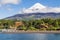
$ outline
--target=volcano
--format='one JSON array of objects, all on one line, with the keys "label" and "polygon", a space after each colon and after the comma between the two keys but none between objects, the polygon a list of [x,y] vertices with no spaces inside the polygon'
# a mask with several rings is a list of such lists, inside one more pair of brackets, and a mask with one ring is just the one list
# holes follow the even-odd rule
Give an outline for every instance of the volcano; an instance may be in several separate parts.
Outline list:
[{"label": "volcano", "polygon": [[34,13],[39,12],[44,9],[46,9],[46,6],[41,5],[43,4],[37,3],[35,4],[29,8],[25,10],[24,9],[24,13]]},{"label": "volcano", "polygon": [[[55,19],[60,17],[60,11],[59,12],[55,10],[56,8],[55,9],[54,8],[53,9],[52,8],[47,8],[46,6],[43,6],[42,4],[39,3],[37,3],[32,6],[31,7],[24,10],[23,12],[21,12],[21,14],[17,14],[9,17],[7,17],[3,19],[7,19],[10,20],[11,18],[12,20],[18,19],[18,20],[27,19],[27,20],[31,20],[31,19],[41,19],[41,18],[55,18]],[[54,9],[54,10],[53,9]]]}]

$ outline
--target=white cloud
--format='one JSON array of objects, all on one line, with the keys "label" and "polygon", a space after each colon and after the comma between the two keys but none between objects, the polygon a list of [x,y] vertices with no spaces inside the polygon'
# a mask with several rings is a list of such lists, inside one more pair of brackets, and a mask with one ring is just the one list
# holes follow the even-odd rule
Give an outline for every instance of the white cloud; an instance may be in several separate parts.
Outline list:
[{"label": "white cloud", "polygon": [[60,12],[60,8],[56,7],[48,7],[42,10],[39,11],[41,12],[52,12],[59,13]]},{"label": "white cloud", "polygon": [[60,8],[58,7],[54,7],[50,8],[48,7],[44,10],[41,11],[46,12],[52,12],[59,13],[60,12]]},{"label": "white cloud", "polygon": [[55,8],[51,7],[46,7],[46,8],[35,10],[37,9],[29,9],[29,8],[24,10],[24,13],[34,13],[39,12],[46,13],[51,12],[60,13],[60,7],[53,7]]},{"label": "white cloud", "polygon": [[8,11],[12,11],[14,9],[11,8],[7,8]]},{"label": "white cloud", "polygon": [[22,0],[0,0],[0,3],[3,4],[20,4],[18,3]]},{"label": "white cloud", "polygon": [[51,9],[55,12],[60,12],[60,8],[58,7],[54,8]]},{"label": "white cloud", "polygon": [[21,14],[22,12],[21,8],[18,12],[18,14]]},{"label": "white cloud", "polygon": [[1,7],[2,7],[1,3],[0,6]]},{"label": "white cloud", "polygon": [[24,11],[27,9],[23,8],[19,10],[18,13],[19,14],[24,14]]}]

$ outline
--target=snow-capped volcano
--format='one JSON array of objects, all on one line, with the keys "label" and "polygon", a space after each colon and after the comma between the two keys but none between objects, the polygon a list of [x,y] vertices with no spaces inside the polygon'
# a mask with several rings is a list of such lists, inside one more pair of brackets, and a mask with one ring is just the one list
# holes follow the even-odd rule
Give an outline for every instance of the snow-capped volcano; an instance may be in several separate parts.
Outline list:
[{"label": "snow-capped volcano", "polygon": [[30,9],[41,9],[46,8],[46,7],[39,3],[34,4],[32,7],[28,8]]},{"label": "snow-capped volcano", "polygon": [[54,12],[59,13],[60,12],[60,8],[56,7],[52,8],[54,7],[47,7],[39,3],[37,3],[35,4],[29,8],[26,9],[22,12],[27,13],[37,13],[38,11],[38,13],[42,12],[43,13],[50,12]]},{"label": "snow-capped volcano", "polygon": [[46,6],[41,5],[43,4],[37,3],[35,4],[31,7],[25,10],[24,9],[24,13],[29,13],[40,12],[40,10],[46,9]]},{"label": "snow-capped volcano", "polygon": [[[4,19],[9,19],[10,20],[11,19],[15,20],[15,19],[22,20],[23,19],[23,20],[26,20],[27,19],[28,20],[34,19],[35,20],[35,19],[40,19],[40,18],[55,18],[56,19],[56,18],[60,18],[60,8],[57,7],[58,8],[54,7],[54,8],[51,7],[51,8],[50,7],[47,7],[42,5],[43,4],[37,3],[35,4],[31,7],[23,10],[23,9],[21,14],[16,14],[16,15],[11,16]],[[58,12],[57,14],[56,12]],[[24,14],[27,13],[27,14]],[[24,13],[22,14],[22,13]]]}]

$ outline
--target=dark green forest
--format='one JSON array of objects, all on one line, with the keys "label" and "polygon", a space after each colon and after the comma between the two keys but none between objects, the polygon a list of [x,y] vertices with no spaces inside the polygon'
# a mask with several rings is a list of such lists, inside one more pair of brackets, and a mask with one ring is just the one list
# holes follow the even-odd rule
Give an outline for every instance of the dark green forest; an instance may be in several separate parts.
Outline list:
[{"label": "dark green forest", "polygon": [[[0,29],[13,29],[10,27],[14,27],[15,28],[16,26],[16,30],[26,30],[24,31],[29,30],[45,30],[49,31],[53,30],[57,31],[55,30],[60,30],[60,19],[56,19],[47,18],[43,19],[33,20],[2,20],[4,19],[0,20]],[[16,25],[15,21],[16,22],[20,22],[21,23]]]}]

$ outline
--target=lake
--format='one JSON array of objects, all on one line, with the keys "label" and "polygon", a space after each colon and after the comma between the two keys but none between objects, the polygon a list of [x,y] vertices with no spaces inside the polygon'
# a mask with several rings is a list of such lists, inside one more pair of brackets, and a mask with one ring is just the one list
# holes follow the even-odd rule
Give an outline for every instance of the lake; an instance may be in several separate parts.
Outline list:
[{"label": "lake", "polygon": [[32,34],[24,33],[26,34],[22,33],[18,34],[19,33],[15,34],[17,33],[13,34],[5,34],[7,33],[3,34],[5,33],[0,33],[0,40],[60,40],[60,34],[46,34],[34,33],[30,33]]}]

